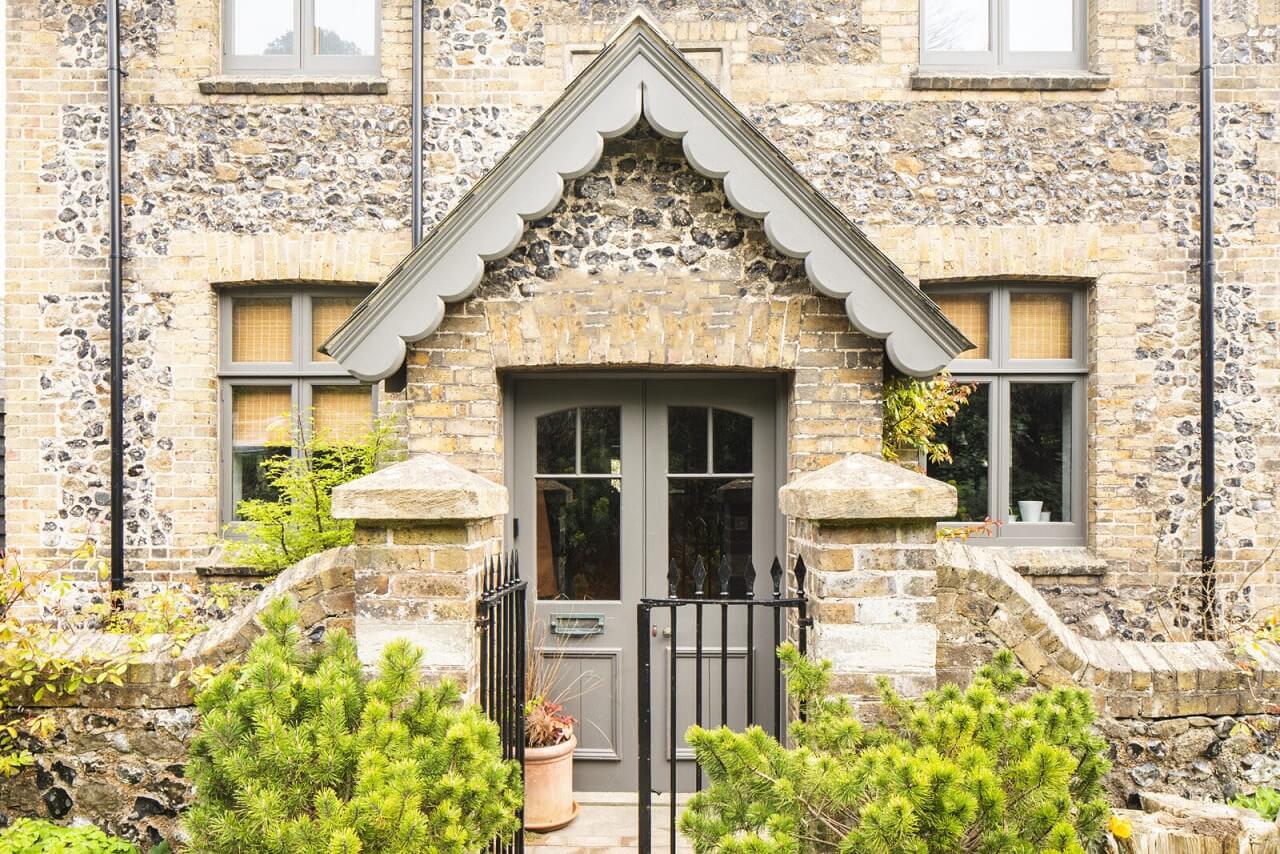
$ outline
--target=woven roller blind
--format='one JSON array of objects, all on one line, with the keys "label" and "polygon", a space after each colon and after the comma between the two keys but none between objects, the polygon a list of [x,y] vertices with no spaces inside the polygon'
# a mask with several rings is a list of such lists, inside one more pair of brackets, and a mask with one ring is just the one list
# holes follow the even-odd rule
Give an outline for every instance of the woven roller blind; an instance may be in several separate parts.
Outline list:
[{"label": "woven roller blind", "polygon": [[932,297],[950,321],[974,343],[975,347],[964,352],[960,357],[971,359],[990,359],[989,339],[990,329],[989,295],[984,293],[963,293],[961,294],[933,294]]},{"label": "woven roller blind", "polygon": [[313,421],[316,435],[332,441],[355,441],[369,433],[372,426],[372,400],[370,387],[362,385],[346,385],[342,386],[315,386],[312,391]]},{"label": "woven roller blind", "polygon": [[239,446],[255,446],[288,445],[290,438],[290,413],[292,405],[291,389],[287,386],[265,386],[261,387],[234,387],[232,394],[232,434],[233,444]]},{"label": "woven roller blind", "polygon": [[361,300],[357,297],[316,297],[311,300],[312,310],[312,360],[318,362],[333,361],[330,357],[320,352],[319,347],[338,326],[350,316]]},{"label": "woven roller blind", "polygon": [[232,361],[246,363],[289,363],[293,362],[292,347],[292,302],[289,297],[281,298],[242,298],[233,300],[232,313]]},{"label": "woven roller blind", "polygon": [[1072,359],[1071,327],[1072,299],[1071,294],[1059,293],[1015,293],[1010,296],[1010,356],[1014,359]]}]

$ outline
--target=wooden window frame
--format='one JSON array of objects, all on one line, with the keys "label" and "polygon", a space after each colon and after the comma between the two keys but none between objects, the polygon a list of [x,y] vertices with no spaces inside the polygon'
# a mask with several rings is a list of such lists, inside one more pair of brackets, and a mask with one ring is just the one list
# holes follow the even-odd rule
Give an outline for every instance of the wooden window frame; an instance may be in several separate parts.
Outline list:
[{"label": "wooden window frame", "polygon": [[375,0],[373,9],[375,37],[373,54],[369,56],[335,56],[316,53],[312,39],[303,36],[315,32],[315,0],[293,0],[294,34],[294,52],[287,56],[269,56],[236,54],[234,41],[235,0],[221,0],[222,60],[224,72],[270,75],[316,76],[327,75],[367,76],[380,74],[381,68],[382,18],[382,0]]},{"label": "wooden window frame", "polygon": [[[990,383],[988,401],[988,516],[1001,523],[992,536],[970,538],[969,543],[1009,546],[1077,546],[1086,545],[1087,477],[1087,394],[1088,368],[1086,324],[1086,291],[1082,286],[1012,282],[1005,283],[933,285],[926,289],[931,293],[988,295],[989,320],[988,359],[955,359],[948,368],[956,381]],[[1012,443],[1009,434],[1011,386],[1017,383],[1065,383],[1071,386],[1070,461],[1071,521],[1009,523],[1011,492]],[[1010,297],[1023,293],[1071,294],[1071,359],[1015,359],[1011,357]],[[954,528],[983,520],[940,522],[939,528]]]},{"label": "wooden window frame", "polygon": [[[338,362],[313,362],[312,321],[311,307],[313,298],[364,296],[368,291],[351,287],[268,286],[227,288],[219,294],[219,415],[218,425],[219,507],[220,524],[232,534],[236,533],[234,477],[233,391],[238,387],[284,386],[290,388],[293,412],[310,412],[313,390],[315,386],[365,385],[343,369]],[[245,299],[279,299],[290,297],[292,317],[292,361],[287,363],[265,363],[237,362],[232,361],[233,301]],[[377,385],[370,385],[371,411],[376,420],[379,400]],[[304,422],[304,433],[310,426]]]},{"label": "wooden window frame", "polygon": [[920,65],[924,69],[957,69],[987,71],[995,73],[1052,71],[1087,71],[1088,21],[1088,0],[1072,0],[1073,48],[1069,51],[1014,51],[1009,46],[1009,28],[1006,23],[1009,19],[1011,0],[988,0],[988,49],[983,51],[952,51],[926,49],[930,0],[920,0],[919,12]]}]

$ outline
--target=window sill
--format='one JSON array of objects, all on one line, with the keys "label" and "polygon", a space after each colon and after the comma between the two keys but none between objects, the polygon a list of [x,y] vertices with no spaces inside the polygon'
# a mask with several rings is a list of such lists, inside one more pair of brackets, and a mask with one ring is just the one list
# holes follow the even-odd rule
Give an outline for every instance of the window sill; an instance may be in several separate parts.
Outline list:
[{"label": "window sill", "polygon": [[[999,549],[1000,557],[1021,575],[1028,577],[1087,576],[1099,577],[1105,575],[1108,569],[1107,563],[1090,552],[1088,548],[1081,546],[1021,546],[1015,545],[1001,546],[998,538],[984,542],[984,546]],[[972,544],[984,541],[975,539],[968,541]]]},{"label": "window sill", "polygon": [[223,75],[199,80],[199,92],[208,95],[220,94],[275,95],[382,95],[388,92],[388,79],[381,77],[358,76],[342,77],[251,76],[239,75]]},{"label": "window sill", "polygon": [[1032,72],[1025,73],[1005,72],[987,72],[964,69],[920,69],[911,74],[910,83],[912,90],[1054,91],[1096,91],[1109,88],[1111,81],[1109,76],[1082,71]]}]

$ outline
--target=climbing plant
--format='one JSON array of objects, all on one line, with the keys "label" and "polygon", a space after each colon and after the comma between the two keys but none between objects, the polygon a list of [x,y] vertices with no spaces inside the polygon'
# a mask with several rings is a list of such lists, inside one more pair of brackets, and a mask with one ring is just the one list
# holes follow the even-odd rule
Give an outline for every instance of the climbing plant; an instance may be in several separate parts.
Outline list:
[{"label": "climbing plant", "polygon": [[928,380],[899,376],[892,377],[885,384],[882,454],[886,460],[895,461],[903,450],[923,451],[931,462],[953,462],[949,447],[937,438],[939,428],[950,422],[967,402],[977,385],[958,383],[944,372]]}]

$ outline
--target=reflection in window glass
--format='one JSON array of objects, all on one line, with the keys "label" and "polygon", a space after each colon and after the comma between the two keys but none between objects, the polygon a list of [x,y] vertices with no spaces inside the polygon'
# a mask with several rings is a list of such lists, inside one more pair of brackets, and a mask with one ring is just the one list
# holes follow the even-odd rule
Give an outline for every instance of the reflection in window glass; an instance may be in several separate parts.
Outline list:
[{"label": "reflection in window glass", "polygon": [[1071,493],[1071,383],[1010,383],[1010,420],[1011,446],[1010,493],[1014,512],[1020,512],[1020,502],[1041,502],[1041,521],[1070,521]]},{"label": "reflection in window glass", "polygon": [[752,419],[747,416],[716,408],[713,412],[713,444],[714,472],[719,473],[750,473],[752,469]]},{"label": "reflection in window glass", "polygon": [[231,499],[233,509],[243,500],[275,500],[279,495],[268,483],[263,465],[272,458],[290,455],[292,390],[289,386],[269,386],[255,387],[238,386],[232,388],[232,465]]},{"label": "reflection in window glass", "polygon": [[926,17],[925,48],[930,51],[986,51],[989,47],[989,15],[988,0],[928,0]]},{"label": "reflection in window glass", "polygon": [[581,472],[592,474],[618,474],[620,470],[620,424],[621,412],[618,407],[585,407],[580,410],[581,416]]},{"label": "reflection in window glass", "polygon": [[563,477],[559,478],[537,478],[537,595],[542,600],[617,600],[621,598],[620,535],[621,481],[616,479]]},{"label": "reflection in window glass", "polygon": [[937,439],[947,445],[953,458],[953,462],[928,462],[927,471],[929,476],[955,486],[958,494],[958,512],[951,520],[966,522],[983,522],[990,514],[989,502],[990,476],[989,454],[990,440],[989,405],[991,390],[990,383],[980,383],[971,395],[967,405],[961,407],[956,417],[948,424],[939,429]]},{"label": "reflection in window glass", "polygon": [[668,408],[668,471],[672,473],[687,474],[708,473],[708,409],[704,407],[682,407],[674,406]]},{"label": "reflection in window glass", "polygon": [[322,55],[370,56],[375,53],[376,14],[374,0],[314,0],[316,38],[315,53]]},{"label": "reflection in window glass", "polygon": [[1073,48],[1073,0],[1009,0],[1008,24],[1009,46],[1011,51],[1050,52],[1070,52]]},{"label": "reflection in window glass", "polygon": [[537,472],[547,474],[576,473],[576,418],[577,410],[570,409],[538,417],[536,421],[536,452]]},{"label": "reflection in window glass", "polygon": [[235,54],[241,56],[263,56],[290,55],[294,53],[295,30],[294,0],[232,0],[234,28],[232,45]]},{"label": "reflection in window glass", "polygon": [[[748,478],[689,478],[669,477],[668,482],[668,553],[679,571],[678,596],[692,596],[694,592],[693,572],[697,560],[701,557],[707,572],[704,593],[719,595],[718,571],[723,557],[727,557],[731,568],[730,595],[741,596],[746,594],[745,574],[751,558],[752,524],[752,480]],[[767,568],[757,568],[762,575]]]}]

